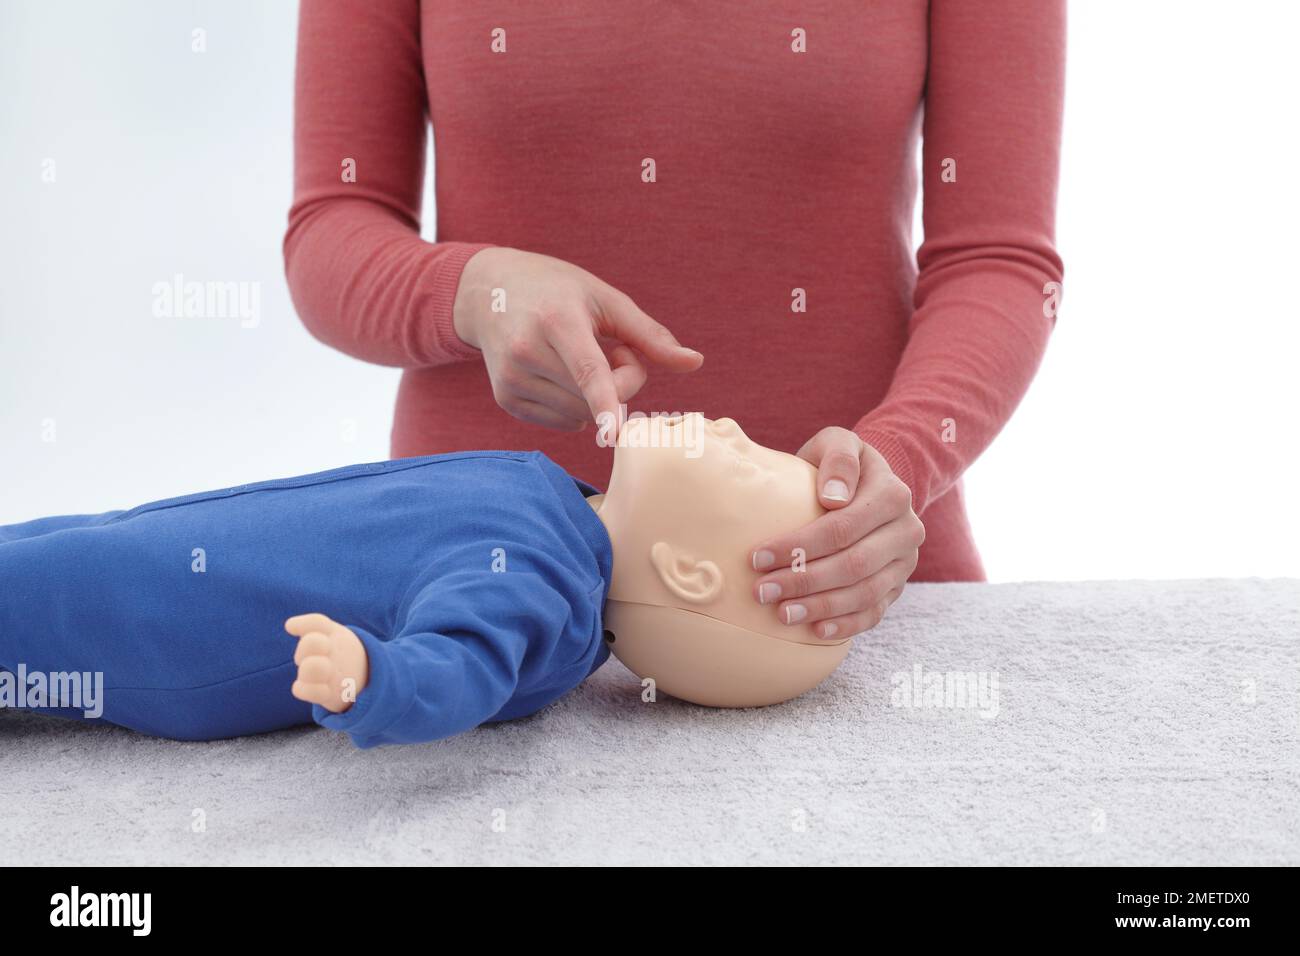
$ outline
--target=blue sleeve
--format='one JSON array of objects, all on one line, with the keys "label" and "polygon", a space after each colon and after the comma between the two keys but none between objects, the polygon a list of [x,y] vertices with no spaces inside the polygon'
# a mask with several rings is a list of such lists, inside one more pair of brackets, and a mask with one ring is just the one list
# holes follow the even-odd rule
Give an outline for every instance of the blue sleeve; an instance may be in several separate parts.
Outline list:
[{"label": "blue sleeve", "polygon": [[368,684],[348,711],[336,715],[317,705],[312,709],[315,720],[324,727],[347,732],[358,747],[431,741],[472,729],[499,714],[523,686],[534,711],[557,698],[585,679],[600,648],[599,593],[592,595],[587,588],[559,583],[562,592],[534,571],[478,571],[453,572],[424,587],[411,604],[395,639],[385,642],[361,628],[351,627],[365,646],[369,661]]}]

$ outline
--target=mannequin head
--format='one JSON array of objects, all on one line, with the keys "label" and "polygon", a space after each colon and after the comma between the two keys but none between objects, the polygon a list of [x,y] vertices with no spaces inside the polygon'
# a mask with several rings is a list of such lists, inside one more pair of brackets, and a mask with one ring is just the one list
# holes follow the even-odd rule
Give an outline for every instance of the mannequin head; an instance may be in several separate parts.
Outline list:
[{"label": "mannequin head", "polygon": [[614,654],[639,677],[654,679],[658,690],[699,704],[730,707],[759,706],[785,701],[812,688],[835,669],[847,653],[850,641],[829,642],[816,637],[809,625],[784,625],[770,607],[759,605],[752,595],[757,574],[749,563],[750,550],[763,539],[801,527],[823,513],[815,488],[816,469],[803,459],[754,444],[732,419],[708,420],[698,413],[630,419],[620,431],[608,493],[593,502],[613,541],[614,568],[605,615],[606,638]]}]

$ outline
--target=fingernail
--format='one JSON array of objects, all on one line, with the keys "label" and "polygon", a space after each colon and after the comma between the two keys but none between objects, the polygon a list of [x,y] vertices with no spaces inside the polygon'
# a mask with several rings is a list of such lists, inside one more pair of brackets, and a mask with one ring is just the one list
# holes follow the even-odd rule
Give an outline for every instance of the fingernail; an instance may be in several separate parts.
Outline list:
[{"label": "fingernail", "polygon": [[838,479],[831,479],[823,486],[822,497],[829,500],[842,501],[849,501],[847,484],[843,481]]},{"label": "fingernail", "polygon": [[821,637],[824,639],[831,639],[839,630],[838,625],[832,622],[827,622],[822,627]]},{"label": "fingernail", "polygon": [[760,604],[767,604],[779,599],[781,594],[781,588],[779,584],[772,582],[764,582],[759,589],[759,600]]},{"label": "fingernail", "polygon": [[806,618],[807,614],[807,608],[801,604],[791,604],[786,606],[785,610],[786,616],[786,624],[791,625],[799,622]]},{"label": "fingernail", "polygon": [[775,556],[770,550],[761,550],[753,553],[752,559],[754,570],[763,570],[772,566],[775,561]]}]

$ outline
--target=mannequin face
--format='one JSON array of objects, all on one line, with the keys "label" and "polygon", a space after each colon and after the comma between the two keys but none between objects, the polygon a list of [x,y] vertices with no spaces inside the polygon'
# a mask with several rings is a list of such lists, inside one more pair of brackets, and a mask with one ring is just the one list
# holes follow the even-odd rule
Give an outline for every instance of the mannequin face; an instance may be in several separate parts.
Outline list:
[{"label": "mannequin face", "polygon": [[707,420],[697,412],[679,416],[630,419],[620,432],[609,490],[597,507],[614,545],[614,570],[609,599],[686,610],[787,641],[823,645],[808,625],[782,625],[772,607],[759,606],[752,593],[757,574],[749,563],[752,549],[765,538],[803,526],[823,513],[815,491],[816,470],[804,460],[754,443],[732,419]]}]

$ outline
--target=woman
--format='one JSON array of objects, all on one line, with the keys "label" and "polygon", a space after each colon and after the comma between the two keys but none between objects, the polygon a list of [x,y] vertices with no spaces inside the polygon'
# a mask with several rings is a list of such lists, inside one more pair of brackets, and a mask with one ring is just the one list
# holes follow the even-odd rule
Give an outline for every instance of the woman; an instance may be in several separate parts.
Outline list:
[{"label": "woman", "polygon": [[[961,476],[1008,420],[1036,371],[1053,324],[1062,266],[1054,248],[1054,210],[1063,86],[1064,0],[902,0],[873,4],[764,5],[591,3],[578,15],[522,0],[480,8],[414,0],[303,0],[296,85],[295,197],[284,247],[290,289],[303,322],[321,340],[364,360],[403,367],[393,435],[394,457],[485,447],[539,449],[583,480],[604,487],[611,456],[586,425],[625,402],[636,411],[694,411],[737,418],[759,443],[796,452],[817,466],[826,516],[789,537],[754,543],[755,599],[830,639],[872,628],[908,580],[982,580],[985,576],[964,510]],[[437,243],[418,236],[425,138],[431,122],[435,145]],[[922,139],[925,241],[913,260],[911,230],[917,137]],[[806,569],[789,567],[802,548]]]}]

